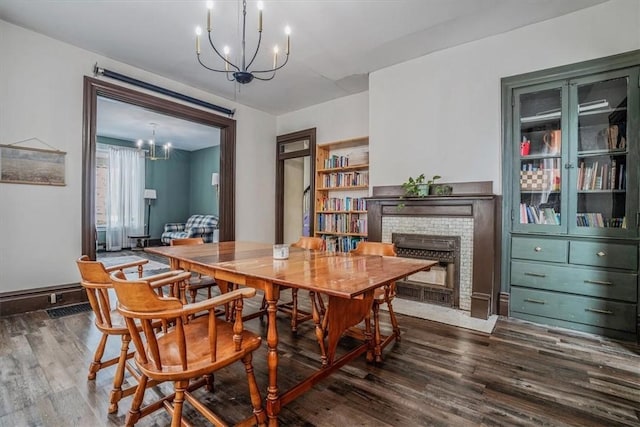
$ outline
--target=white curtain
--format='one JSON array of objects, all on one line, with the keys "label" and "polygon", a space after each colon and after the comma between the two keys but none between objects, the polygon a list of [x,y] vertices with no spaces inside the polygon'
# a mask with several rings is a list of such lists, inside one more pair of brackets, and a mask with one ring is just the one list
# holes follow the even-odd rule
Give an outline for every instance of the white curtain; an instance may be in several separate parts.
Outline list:
[{"label": "white curtain", "polygon": [[107,202],[106,249],[110,251],[117,251],[129,246],[129,240],[128,236],[144,234],[144,209],[145,159],[141,157],[139,150],[109,145],[109,178]]}]

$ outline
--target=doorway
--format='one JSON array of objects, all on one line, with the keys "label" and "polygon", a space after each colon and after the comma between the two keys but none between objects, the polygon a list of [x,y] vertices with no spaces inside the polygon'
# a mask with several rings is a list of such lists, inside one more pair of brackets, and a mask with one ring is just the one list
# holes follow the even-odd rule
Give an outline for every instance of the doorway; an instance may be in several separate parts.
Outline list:
[{"label": "doorway", "polygon": [[300,236],[313,236],[314,230],[315,203],[314,192],[316,127],[300,131],[278,136],[277,141],[276,170],[276,243],[291,243],[297,241]]},{"label": "doorway", "polygon": [[97,100],[99,96],[142,107],[159,113],[193,122],[215,127],[220,129],[220,167],[218,187],[220,208],[219,209],[219,241],[235,240],[235,132],[236,124],[235,120],[207,111],[191,107],[151,95],[86,76],[84,82],[83,160],[82,209],[82,251],[92,259],[96,259],[95,230],[95,197],[94,190],[96,182],[95,174],[96,158],[96,130]]},{"label": "doorway", "polygon": [[[166,223],[182,223],[193,214],[219,216],[216,186],[212,184],[212,177],[219,177],[220,128],[181,119],[127,103],[99,96],[97,105],[96,199],[97,248],[114,251],[129,247],[140,250],[140,244],[159,244]],[[128,159],[131,164],[124,167],[123,161]]]}]

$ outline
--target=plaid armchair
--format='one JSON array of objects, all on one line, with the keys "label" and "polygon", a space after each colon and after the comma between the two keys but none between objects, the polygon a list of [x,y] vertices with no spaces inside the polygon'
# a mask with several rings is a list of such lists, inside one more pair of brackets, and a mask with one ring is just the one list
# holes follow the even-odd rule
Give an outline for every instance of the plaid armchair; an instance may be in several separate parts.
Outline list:
[{"label": "plaid armchair", "polygon": [[172,239],[194,237],[202,237],[205,243],[213,242],[214,236],[214,232],[218,227],[218,217],[213,215],[192,215],[187,221],[186,223],[167,223],[164,227],[164,231],[161,236],[161,240],[163,244],[170,244]]}]

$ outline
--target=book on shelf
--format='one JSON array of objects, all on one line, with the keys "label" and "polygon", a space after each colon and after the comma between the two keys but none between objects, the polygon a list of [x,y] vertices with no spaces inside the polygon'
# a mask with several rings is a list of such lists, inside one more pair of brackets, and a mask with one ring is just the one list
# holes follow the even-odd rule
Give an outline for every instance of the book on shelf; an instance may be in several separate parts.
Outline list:
[{"label": "book on shelf", "polygon": [[519,213],[520,224],[532,224],[555,225],[560,225],[560,217],[559,213],[556,213],[554,208],[546,206],[542,203],[539,207],[528,205],[525,203],[521,203]]},{"label": "book on shelf", "polygon": [[611,165],[610,184],[610,188],[612,189],[616,189],[616,172],[617,174],[616,165],[616,159],[612,159],[611,161]]},{"label": "book on shelf", "polygon": [[581,161],[577,174],[577,188],[579,191],[600,190],[621,190],[625,189],[625,184],[624,163],[618,164],[615,159],[611,159],[610,163],[601,164],[597,161],[587,166],[584,161]]},{"label": "book on shelf", "polygon": [[323,213],[321,212],[317,214],[317,228],[318,232],[340,233],[367,234],[367,221],[366,217],[344,213]]},{"label": "book on shelf", "polygon": [[366,211],[366,199],[359,197],[322,197],[319,203],[319,207],[321,211]]},{"label": "book on shelf", "polygon": [[324,174],[322,176],[322,188],[340,188],[356,186],[368,186],[368,171],[355,171],[353,172],[336,172]]},{"label": "book on shelf", "polygon": [[335,168],[348,167],[349,165],[349,158],[344,156],[332,155],[330,157],[324,160],[324,168],[327,169]]},{"label": "book on shelf", "polygon": [[598,169],[598,163],[596,160],[592,166],[591,171],[591,175],[590,186],[588,189],[592,190],[596,188],[597,175]]},{"label": "book on shelf", "polygon": [[356,248],[359,242],[367,240],[362,237],[346,236],[323,236],[325,243],[325,250],[328,252],[348,252]]},{"label": "book on shelf", "polygon": [[588,212],[584,213],[578,213],[576,217],[576,222],[578,227],[601,228],[626,228],[626,217],[610,218],[605,218],[603,214],[599,212]]}]

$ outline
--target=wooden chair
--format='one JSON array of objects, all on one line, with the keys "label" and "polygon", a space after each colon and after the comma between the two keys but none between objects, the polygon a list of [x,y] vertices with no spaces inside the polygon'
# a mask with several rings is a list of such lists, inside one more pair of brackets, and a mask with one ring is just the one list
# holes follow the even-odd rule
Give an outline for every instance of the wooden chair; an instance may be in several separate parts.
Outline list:
[{"label": "wooden chair", "polygon": [[[216,286],[216,282],[212,278],[198,274],[190,279],[185,288],[185,292],[189,292],[191,299],[191,303],[195,303],[198,290],[205,288],[207,289],[207,298],[212,298],[212,287]],[[202,237],[195,237],[193,238],[180,238],[170,240],[170,246],[187,245],[201,245],[205,243]]]},{"label": "wooden chair", "polygon": [[[141,372],[140,385],[135,394],[126,421],[126,426],[132,426],[142,417],[164,407],[172,417],[171,426],[189,425],[182,417],[182,410],[185,399],[214,425],[226,425],[223,420],[195,398],[190,392],[206,384],[212,391],[212,376],[214,372],[241,359],[245,367],[254,417],[251,424],[266,425],[266,415],[262,407],[262,401],[253,371],[252,352],[261,346],[261,337],[243,329],[242,316],[243,298],[253,297],[257,291],[251,288],[238,289],[216,297],[192,304],[184,304],[177,298],[163,298],[155,294],[148,282],[141,280],[127,280],[122,273],[117,272],[110,276],[119,301],[118,309],[125,319],[136,349],[135,362]],[[174,393],[142,408],[145,386],[149,380],[174,382]],[[236,308],[235,322],[228,322],[217,318],[214,313],[215,307],[231,304]],[[153,321],[173,322],[174,326],[165,332],[158,332],[153,326]],[[207,316],[191,317],[202,311],[208,311]],[[142,335],[137,325],[141,325]]]},{"label": "wooden chair", "polygon": [[[110,298],[109,291],[111,287],[110,272],[118,271],[124,274],[123,270],[134,267],[138,267],[138,277],[142,277],[144,264],[149,263],[146,259],[118,265],[106,267],[100,262],[91,260],[86,255],[79,258],[77,262],[81,277],[81,283],[87,293],[88,298],[95,317],[95,325],[102,335],[94,354],[93,362],[89,366],[88,380],[94,380],[98,371],[104,368],[117,364],[110,398],[109,413],[118,412],[118,403],[122,398],[134,393],[136,386],[129,387],[123,390],[122,386],[126,368],[137,380],[139,376],[126,361],[134,354],[128,352],[130,339],[129,332],[122,317],[117,311]],[[144,280],[152,281],[152,286],[162,292],[162,286],[171,286],[190,277],[189,272],[173,271],[145,277]],[[109,336],[119,336],[122,342],[119,356],[108,360],[102,361],[107,340]]]},{"label": "wooden chair", "polygon": [[[287,314],[291,317],[291,328],[292,332],[296,333],[298,324],[312,319],[312,313],[298,309],[298,289],[294,288],[291,288],[292,296],[292,300],[288,302],[278,304],[277,308],[278,310]],[[324,240],[319,237],[313,237],[301,236],[297,242],[291,244],[291,246],[308,250],[323,250],[324,246]],[[263,311],[266,307],[266,300],[263,298],[262,307]],[[281,289],[288,289],[281,285]],[[324,307],[320,298],[320,304]]]},{"label": "wooden chair", "polygon": [[[374,339],[375,347],[374,354],[376,362],[382,362],[381,336],[379,322],[379,307],[386,302],[394,334],[397,341],[400,341],[400,330],[398,324],[392,305],[392,301],[396,294],[396,284],[393,282],[387,286],[374,290],[373,308],[374,328]],[[363,241],[359,243],[355,250],[351,250],[351,254],[362,255],[397,256],[394,243],[388,243]]]}]

